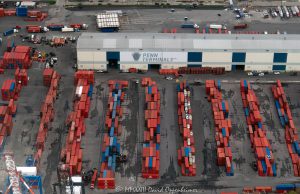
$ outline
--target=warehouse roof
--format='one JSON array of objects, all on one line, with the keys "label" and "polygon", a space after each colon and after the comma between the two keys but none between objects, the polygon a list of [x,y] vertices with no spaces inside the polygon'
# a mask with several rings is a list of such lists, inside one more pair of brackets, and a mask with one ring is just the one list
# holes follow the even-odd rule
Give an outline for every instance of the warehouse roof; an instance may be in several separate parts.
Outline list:
[{"label": "warehouse roof", "polygon": [[144,49],[148,51],[155,50],[177,51],[192,50],[263,50],[270,51],[274,50],[279,51],[300,51],[300,35],[266,34],[192,34],[180,33],[176,34],[160,33],[84,33],[78,38],[77,49],[82,50],[95,50],[93,49],[110,51],[119,50],[142,50]]}]

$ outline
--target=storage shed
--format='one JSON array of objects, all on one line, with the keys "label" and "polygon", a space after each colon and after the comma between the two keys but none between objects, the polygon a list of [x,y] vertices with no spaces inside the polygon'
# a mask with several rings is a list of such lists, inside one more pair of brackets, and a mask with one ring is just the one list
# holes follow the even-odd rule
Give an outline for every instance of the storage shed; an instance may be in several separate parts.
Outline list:
[{"label": "storage shed", "polygon": [[254,70],[271,71],[275,70],[286,71],[300,71],[300,35],[254,34],[187,34],[183,33],[173,34],[147,33],[83,33],[79,38],[77,44],[78,69],[108,70],[106,68],[118,68],[123,71],[128,71],[129,68],[135,68],[143,70],[154,69],[172,69],[182,67],[225,67],[226,71],[237,70],[241,70],[250,71]]}]

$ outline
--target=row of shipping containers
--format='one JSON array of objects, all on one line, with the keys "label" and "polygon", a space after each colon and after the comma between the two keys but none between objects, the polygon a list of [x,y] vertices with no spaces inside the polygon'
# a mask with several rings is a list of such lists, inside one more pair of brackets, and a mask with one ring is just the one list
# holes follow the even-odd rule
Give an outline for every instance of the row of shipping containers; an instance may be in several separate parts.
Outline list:
[{"label": "row of shipping containers", "polygon": [[223,67],[180,67],[178,71],[179,74],[209,74],[220,75],[225,73],[225,68]]},{"label": "row of shipping containers", "polygon": [[9,16],[14,16],[25,17],[29,17],[24,20],[28,21],[41,21],[45,19],[48,15],[46,12],[38,11],[40,10],[29,10],[27,7],[23,6],[19,6],[21,7],[16,7],[16,9],[6,9],[0,8],[0,17]]},{"label": "row of shipping containers", "polygon": [[77,71],[75,74],[74,84],[76,88],[73,104],[73,110],[68,116],[66,120],[66,125],[68,128],[68,134],[66,139],[65,146],[61,151],[60,158],[60,173],[66,173],[70,175],[80,175],[82,168],[82,162],[83,150],[81,146],[82,136],[86,135],[85,134],[86,128],[85,119],[88,118],[89,114],[91,99],[93,91],[94,77],[94,71]]},{"label": "row of shipping containers", "polygon": [[105,119],[105,128],[104,132],[102,148],[101,153],[101,161],[100,172],[99,176],[97,180],[97,189],[115,189],[115,172],[118,159],[121,155],[120,143],[118,143],[118,136],[120,136],[122,132],[122,126],[120,120],[122,119],[123,113],[122,103],[124,102],[125,96],[125,92],[128,87],[128,81],[109,80],[109,89],[108,108]]},{"label": "row of shipping containers", "polygon": [[32,64],[31,53],[31,47],[27,46],[19,46],[21,45],[14,47],[8,52],[9,51],[4,52],[3,58],[0,61],[0,68],[5,69],[18,69],[16,68],[26,69],[30,68]]},{"label": "row of shipping containers", "polygon": [[240,88],[243,104],[244,111],[246,118],[247,123],[248,133],[250,137],[251,145],[254,152],[257,163],[258,172],[259,176],[277,176],[277,170],[271,145],[269,141],[266,136],[267,131],[264,126],[262,122],[262,117],[260,113],[260,108],[258,100],[253,89],[249,82],[245,80],[240,80]]},{"label": "row of shipping containers", "polygon": [[285,130],[285,138],[289,154],[292,160],[293,168],[294,172],[294,176],[300,176],[300,153],[299,138],[297,133],[297,129],[295,127],[292,115],[292,113],[287,100],[287,96],[286,96],[280,80],[277,80],[277,84],[272,86],[272,92],[273,96],[274,96],[276,109],[278,114],[281,125]]},{"label": "row of shipping containers", "polygon": [[222,98],[221,85],[221,81],[210,80],[206,80],[205,88],[206,90],[206,94],[208,95],[208,99],[211,103],[211,107],[213,112],[215,134],[215,138],[217,145],[217,164],[220,166],[225,166],[226,174],[228,176],[234,176],[234,167],[232,161],[232,149],[230,145],[230,138],[232,127],[231,121],[229,117],[229,106],[227,101]]},{"label": "row of shipping containers", "polygon": [[142,85],[145,89],[145,122],[144,141],[142,151],[142,178],[157,179],[159,178],[160,162],[160,141],[161,137],[160,132],[161,128],[160,127],[160,93],[157,85],[155,81],[145,76],[142,80]]},{"label": "row of shipping containers", "polygon": [[177,84],[177,90],[178,118],[178,122],[180,133],[183,139],[183,143],[178,150],[178,156],[177,160],[178,164],[181,168],[181,174],[184,176],[196,176],[196,170],[195,151],[195,147],[194,143],[195,141],[193,133],[192,120],[191,96],[191,91],[189,86],[186,81],[184,81]]},{"label": "row of shipping containers", "polygon": [[15,104],[15,100],[17,100],[19,96],[22,86],[26,86],[28,81],[27,71],[24,69],[16,69],[15,74],[15,79],[9,79],[4,81],[1,91],[2,95],[2,100],[7,101],[8,101],[8,105],[1,105],[0,108],[0,154],[3,150],[5,145],[5,143],[7,136],[10,136],[13,128],[13,122],[12,118],[16,116],[17,110],[17,105]]},{"label": "row of shipping containers", "polygon": [[[262,186],[248,187],[244,187],[242,192],[243,194],[262,193],[287,193],[293,191],[296,193],[300,193],[300,184],[298,183],[294,184],[279,184],[275,186],[275,188],[270,187],[272,186]],[[220,192],[220,194],[237,194],[240,192]]]},{"label": "row of shipping containers", "polygon": [[181,67],[178,69],[161,69],[159,70],[159,74],[164,75],[173,75],[178,76],[178,74],[213,74],[217,75],[224,74],[225,72],[225,68],[221,67],[214,68],[210,67]]},{"label": "row of shipping containers", "polygon": [[7,136],[10,136],[13,128],[13,122],[12,118],[15,117],[17,110],[17,106],[12,98],[11,100],[10,98],[8,105],[1,105],[0,108],[0,153],[2,153],[3,152],[6,141]]},{"label": "row of shipping containers", "polygon": [[51,127],[51,122],[53,121],[55,112],[54,108],[54,104],[58,94],[58,91],[60,76],[57,72],[52,69],[48,68],[45,68],[43,72],[43,85],[49,87],[47,94],[44,101],[42,103],[40,111],[40,123],[37,135],[36,146],[36,152],[34,158],[35,164],[38,168],[40,163],[40,162],[45,145],[47,135],[48,131]]}]

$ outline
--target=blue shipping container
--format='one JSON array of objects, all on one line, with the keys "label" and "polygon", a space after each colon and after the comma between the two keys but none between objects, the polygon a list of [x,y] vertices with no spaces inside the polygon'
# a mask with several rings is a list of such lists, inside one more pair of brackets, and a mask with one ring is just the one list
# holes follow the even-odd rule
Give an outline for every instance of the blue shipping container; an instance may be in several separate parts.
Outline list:
[{"label": "blue shipping container", "polygon": [[114,135],[114,127],[111,127],[110,132],[110,137],[113,137]]},{"label": "blue shipping container", "polygon": [[149,168],[152,168],[153,164],[153,157],[149,157]]},{"label": "blue shipping container", "polygon": [[280,184],[276,186],[276,190],[279,191],[277,190],[281,191],[285,191],[294,190],[295,189],[295,185],[293,184]]},{"label": "blue shipping container", "polygon": [[266,174],[267,170],[266,162],[263,160],[261,160],[261,162],[263,169],[263,173]]},{"label": "blue shipping container", "polygon": [[295,151],[299,156],[300,154],[300,150],[299,145],[297,141],[295,141],[294,143],[293,141],[293,146],[295,150]]},{"label": "blue shipping container", "polygon": [[103,172],[103,178],[106,178],[107,174],[107,171],[105,169]]},{"label": "blue shipping container", "polygon": [[15,82],[12,82],[9,90],[12,91],[14,90],[15,86]]},{"label": "blue shipping container", "polygon": [[272,168],[274,178],[275,177],[277,176],[277,168],[275,163],[273,163]]},{"label": "blue shipping container", "polygon": [[185,23],[181,25],[181,28],[194,28],[194,24],[192,23]]},{"label": "blue shipping container", "polygon": [[16,10],[16,15],[19,16],[23,17],[27,16],[27,11],[28,11],[27,7],[17,7]]}]

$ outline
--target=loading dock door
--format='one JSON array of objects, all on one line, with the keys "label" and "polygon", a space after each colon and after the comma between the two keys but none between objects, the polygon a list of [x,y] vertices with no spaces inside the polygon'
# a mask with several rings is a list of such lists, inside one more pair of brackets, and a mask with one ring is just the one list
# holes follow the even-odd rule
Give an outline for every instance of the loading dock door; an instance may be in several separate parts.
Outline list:
[{"label": "loading dock door", "polygon": [[285,71],[286,69],[286,65],[273,65],[273,66],[272,70],[275,71],[273,70],[278,71]]},{"label": "loading dock door", "polygon": [[245,65],[232,65],[232,71],[244,71],[245,69]]},{"label": "loading dock door", "polygon": [[148,67],[149,71],[151,69],[160,69],[161,68],[161,64],[149,64]]}]

